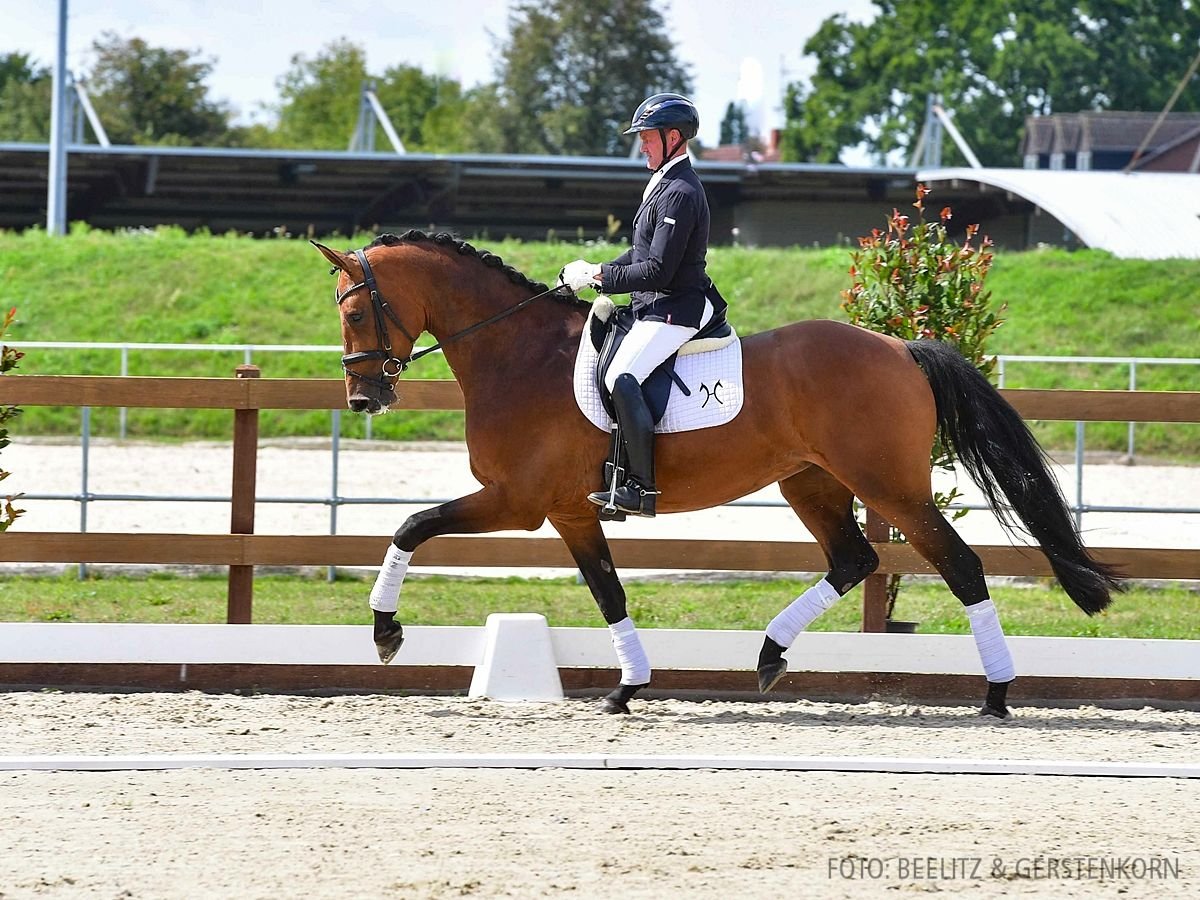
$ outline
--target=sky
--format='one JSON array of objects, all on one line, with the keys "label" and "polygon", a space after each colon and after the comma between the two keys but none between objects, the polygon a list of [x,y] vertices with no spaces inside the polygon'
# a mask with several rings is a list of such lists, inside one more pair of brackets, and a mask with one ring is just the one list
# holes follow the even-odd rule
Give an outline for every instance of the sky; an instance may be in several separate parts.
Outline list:
[{"label": "sky", "polygon": [[[68,0],[68,67],[81,72],[90,67],[92,42],[110,30],[125,39],[139,37],[153,46],[194,51],[216,63],[207,83],[213,98],[231,103],[240,124],[264,120],[263,104],[275,101],[277,79],[288,70],[294,54],[312,57],[333,40],[343,37],[365,48],[369,70],[379,73],[402,62],[459,80],[466,87],[493,81],[499,45],[507,35],[509,0],[456,0],[446,3],[412,0]],[[728,102],[745,100],[752,130],[764,135],[782,124],[781,103],[785,85],[810,76],[816,63],[802,54],[803,45],[827,16],[842,12],[857,22],[871,19],[875,9],[871,0],[665,0],[661,5],[679,59],[691,68],[695,86],[693,98],[701,111],[701,141],[714,146]],[[59,0],[0,0],[0,53],[24,52],[43,65],[52,66],[56,50]]]}]

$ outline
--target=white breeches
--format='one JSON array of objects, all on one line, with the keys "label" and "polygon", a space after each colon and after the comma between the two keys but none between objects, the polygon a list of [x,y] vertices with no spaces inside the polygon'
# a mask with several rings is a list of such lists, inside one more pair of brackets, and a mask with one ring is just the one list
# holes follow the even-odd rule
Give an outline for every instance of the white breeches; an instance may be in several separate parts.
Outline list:
[{"label": "white breeches", "polygon": [[[699,329],[655,321],[637,320],[623,341],[605,375],[605,386],[610,392],[620,374],[633,374],[640,385],[664,361],[674,353],[685,343],[698,333]],[[701,327],[708,323],[714,313],[711,303],[706,301]]]}]

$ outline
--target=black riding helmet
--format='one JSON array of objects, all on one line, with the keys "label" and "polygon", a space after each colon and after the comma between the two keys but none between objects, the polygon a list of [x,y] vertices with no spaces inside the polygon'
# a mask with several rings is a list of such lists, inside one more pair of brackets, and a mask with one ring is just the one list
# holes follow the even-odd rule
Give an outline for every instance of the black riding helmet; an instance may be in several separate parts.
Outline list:
[{"label": "black riding helmet", "polygon": [[649,130],[657,130],[661,137],[664,149],[664,165],[678,150],[681,145],[677,143],[674,147],[667,148],[667,130],[676,129],[680,132],[683,143],[695,137],[699,129],[699,116],[696,107],[687,97],[676,93],[665,92],[655,94],[643,100],[633,115],[630,127],[623,133],[627,135]]}]

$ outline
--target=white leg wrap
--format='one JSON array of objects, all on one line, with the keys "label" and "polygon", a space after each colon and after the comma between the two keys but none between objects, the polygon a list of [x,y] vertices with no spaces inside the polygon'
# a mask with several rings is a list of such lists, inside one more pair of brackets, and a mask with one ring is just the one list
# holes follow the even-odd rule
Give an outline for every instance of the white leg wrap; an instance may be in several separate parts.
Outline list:
[{"label": "white leg wrap", "polygon": [[1015,667],[993,601],[989,599],[966,607],[970,625],[987,679],[990,683],[1003,683],[1015,679]]},{"label": "white leg wrap", "polygon": [[817,584],[807,590],[776,616],[766,628],[766,635],[774,642],[785,648],[789,648],[798,635],[820,615],[829,609],[840,596],[827,580],[823,577]]},{"label": "white leg wrap", "polygon": [[609,626],[615,651],[622,671],[621,685],[644,685],[650,681],[651,669],[634,624],[630,618],[627,617],[619,622]]},{"label": "white leg wrap", "polygon": [[413,551],[402,551],[393,544],[389,548],[370,595],[370,606],[373,610],[383,612],[397,612],[400,591]]}]

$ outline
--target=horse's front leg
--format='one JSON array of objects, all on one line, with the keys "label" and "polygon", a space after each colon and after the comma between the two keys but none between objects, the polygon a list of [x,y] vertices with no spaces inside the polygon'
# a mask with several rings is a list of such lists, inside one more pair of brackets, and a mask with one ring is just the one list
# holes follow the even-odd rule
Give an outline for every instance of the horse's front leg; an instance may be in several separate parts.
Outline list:
[{"label": "horse's front leg", "polygon": [[488,486],[473,494],[414,514],[407,519],[396,533],[386,555],[370,595],[370,605],[374,614],[374,640],[381,662],[387,664],[394,658],[403,641],[403,627],[395,620],[401,588],[413,554],[417,547],[431,538],[447,534],[470,534],[512,529],[533,529],[538,527],[545,517],[512,508],[503,491],[495,486]]},{"label": "horse's front leg", "polygon": [[621,683],[601,701],[601,711],[609,713],[629,713],[628,700],[650,683],[651,670],[636,629],[628,615],[625,592],[615,571],[607,541],[593,509],[589,508],[581,513],[557,516],[551,513],[549,520],[567,545],[609,628],[621,671]]}]

